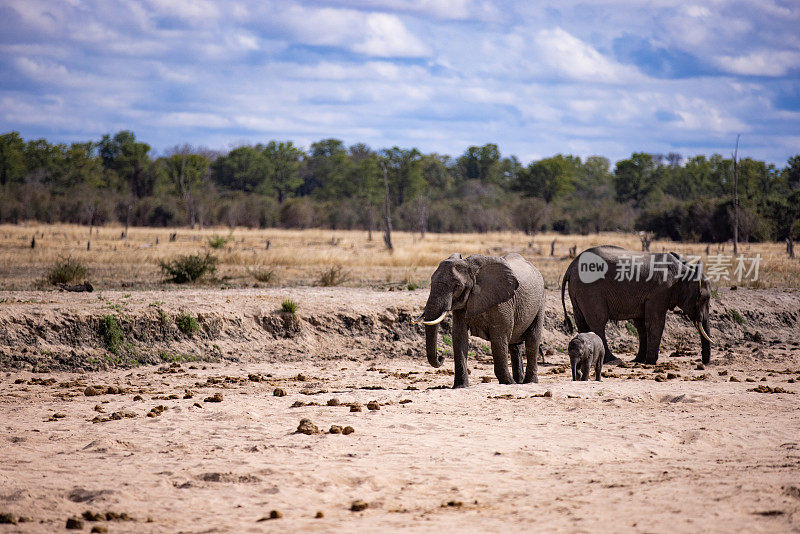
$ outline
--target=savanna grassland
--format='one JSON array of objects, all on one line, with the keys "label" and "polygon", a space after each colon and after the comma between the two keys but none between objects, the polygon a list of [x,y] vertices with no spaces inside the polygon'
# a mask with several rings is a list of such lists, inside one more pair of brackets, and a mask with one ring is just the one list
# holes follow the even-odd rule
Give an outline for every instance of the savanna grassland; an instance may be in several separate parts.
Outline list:
[{"label": "savanna grassland", "polygon": [[[123,228],[118,226],[95,227],[90,234],[89,227],[74,225],[48,225],[32,223],[26,225],[0,225],[0,289],[18,290],[40,288],[48,270],[60,258],[71,257],[86,266],[88,279],[99,288],[160,288],[164,279],[159,263],[181,255],[210,253],[219,259],[216,274],[201,282],[201,286],[211,284],[229,287],[321,285],[321,275],[333,269],[341,271],[334,285],[378,287],[405,284],[424,286],[438,262],[455,252],[500,255],[516,251],[534,263],[543,274],[547,287],[555,287],[570,261],[570,248],[575,246],[577,253],[593,245],[612,244],[641,251],[640,235],[608,232],[584,235],[538,234],[532,236],[519,232],[498,232],[466,234],[417,234],[406,232],[392,232],[393,252],[385,248],[380,231],[374,232],[370,242],[366,231],[326,230],[240,229],[130,228],[126,240]],[[789,259],[782,243],[740,244],[739,253],[750,259],[760,254],[762,260],[757,281],[747,278],[742,281],[719,279],[716,286],[739,285],[759,288],[800,286],[800,261]],[[686,255],[697,255],[708,265],[708,254],[732,256],[732,244],[680,243],[653,239],[651,251],[674,251]]]},{"label": "savanna grassland", "polygon": [[[571,382],[565,350],[570,337],[562,327],[559,278],[570,261],[570,252],[605,242],[640,250],[639,235],[608,233],[574,236],[523,233],[429,234],[392,233],[394,252],[387,252],[378,231],[369,242],[364,231],[131,228],[125,240],[118,226],[83,226],[27,224],[0,228],[0,532],[55,532],[69,526],[85,532],[379,532],[460,530],[466,532],[549,531],[584,532],[784,532],[800,530],[800,311],[800,262],[788,259],[781,243],[742,244],[741,254],[762,257],[758,282],[715,282],[709,323],[715,343],[709,364],[701,364],[698,334],[685,318],[669,313],[657,366],[629,363],[637,349],[636,331],[626,323],[608,325],[609,343],[624,363],[604,367],[602,382]],[[425,360],[423,328],[409,321],[425,306],[428,278],[440,260],[455,252],[492,254],[521,253],[543,272],[548,288],[538,384],[498,385],[487,342],[472,337],[469,352],[470,387],[454,391],[449,320],[444,322],[439,346],[445,355],[445,366],[433,370]],[[159,262],[208,253],[218,258],[216,271],[189,285],[166,282]],[[67,258],[81,263],[94,292],[62,292],[46,280],[53,265]],[[707,264],[706,245],[652,241],[651,249],[701,255]],[[730,247],[710,246],[710,254],[730,254]]]}]

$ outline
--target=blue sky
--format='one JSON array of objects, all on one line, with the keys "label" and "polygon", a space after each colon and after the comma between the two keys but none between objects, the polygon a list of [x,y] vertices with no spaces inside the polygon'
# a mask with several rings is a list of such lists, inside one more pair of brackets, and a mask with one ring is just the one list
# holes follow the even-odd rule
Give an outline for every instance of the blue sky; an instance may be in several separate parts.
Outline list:
[{"label": "blue sky", "polygon": [[774,0],[686,2],[682,1],[508,2],[477,0],[237,1],[191,0],[0,0],[0,131],[18,130],[26,139],[40,137],[59,142],[97,139],[103,134],[130,128],[158,153],[183,142],[218,149],[275,139],[292,140],[303,146],[328,136],[381,148],[395,145],[457,156],[470,144],[498,143],[503,155],[515,154],[525,162],[559,153],[606,156],[615,161],[637,151],[690,155],[732,152],[737,132],[742,134],[740,154],[782,165],[800,149],[800,2]]}]

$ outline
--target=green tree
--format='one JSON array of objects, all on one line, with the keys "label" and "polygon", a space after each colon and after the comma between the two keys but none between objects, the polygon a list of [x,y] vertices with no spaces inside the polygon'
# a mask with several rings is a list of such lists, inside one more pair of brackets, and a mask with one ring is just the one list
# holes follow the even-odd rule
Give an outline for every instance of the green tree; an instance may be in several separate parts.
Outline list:
[{"label": "green tree", "polygon": [[18,132],[14,131],[0,135],[0,186],[5,187],[6,183],[17,182],[22,182],[26,172],[25,155],[25,144],[22,138]]},{"label": "green tree", "polygon": [[233,149],[225,156],[218,157],[213,166],[215,180],[221,186],[229,190],[250,193],[256,192],[267,196],[274,192],[269,177],[273,171],[272,165],[263,152],[263,146],[256,146],[244,146]]},{"label": "green tree", "polygon": [[656,187],[655,178],[656,164],[652,155],[644,153],[634,153],[631,158],[618,161],[615,167],[614,176],[614,184],[618,201],[623,203],[631,201],[638,206],[651,191]]},{"label": "green tree", "polygon": [[559,197],[570,194],[575,190],[576,178],[581,166],[580,157],[559,154],[552,157],[533,162],[525,169],[519,172],[515,188],[523,192],[525,196],[542,198],[548,203]]},{"label": "green tree", "polygon": [[280,204],[296,189],[303,183],[302,179],[298,171],[302,163],[303,155],[303,151],[293,145],[292,141],[286,142],[282,142],[270,141],[263,149],[264,155],[270,164],[271,169],[271,173],[269,177],[273,189],[277,192],[278,200]]},{"label": "green tree", "polygon": [[170,179],[175,191],[181,199],[187,214],[187,218],[190,228],[194,229],[199,209],[199,200],[203,190],[207,185],[210,172],[210,160],[202,154],[195,153],[189,145],[172,149],[172,154],[161,160],[166,173]]},{"label": "green tree", "polygon": [[457,163],[457,168],[460,182],[471,180],[477,180],[490,183],[497,185],[501,185],[505,182],[505,178],[501,164],[501,155],[497,145],[491,143],[481,146],[471,146],[467,148],[463,155],[458,158]]},{"label": "green tree", "polygon": [[149,144],[137,142],[134,132],[129,131],[120,131],[112,137],[108,134],[104,135],[98,145],[99,152],[104,168],[113,171],[128,184],[129,189],[133,196],[139,199],[152,194],[155,181],[155,175],[150,167],[151,163],[149,155],[150,148]]}]

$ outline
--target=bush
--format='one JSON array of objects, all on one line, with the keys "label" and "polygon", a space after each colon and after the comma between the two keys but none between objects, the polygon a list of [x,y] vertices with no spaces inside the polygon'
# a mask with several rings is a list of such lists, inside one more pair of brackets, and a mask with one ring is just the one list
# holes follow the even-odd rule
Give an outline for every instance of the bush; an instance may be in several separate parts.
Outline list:
[{"label": "bush", "polygon": [[176,323],[180,331],[186,335],[191,336],[200,329],[199,323],[196,318],[188,314],[183,313],[176,319]]},{"label": "bush", "polygon": [[250,271],[253,277],[259,282],[268,283],[273,280],[275,273],[274,269],[270,269],[265,267],[256,267]]},{"label": "bush", "polygon": [[165,275],[169,277],[169,281],[176,283],[181,283],[194,282],[206,274],[215,272],[218,259],[209,253],[204,256],[196,254],[181,256],[171,261],[160,261],[159,264]]},{"label": "bush", "polygon": [[226,237],[222,236],[213,236],[207,240],[210,247],[214,249],[220,249],[224,247],[234,238],[231,236]]},{"label": "bush", "polygon": [[290,299],[285,299],[287,300],[282,301],[281,306],[282,311],[288,313],[295,314],[297,310],[297,306],[296,302]]},{"label": "bush", "polygon": [[47,275],[47,280],[50,284],[55,285],[60,283],[67,284],[86,277],[86,269],[82,263],[69,257],[65,258],[59,256],[50,269]]},{"label": "bush", "polygon": [[348,275],[343,269],[341,265],[336,264],[321,273],[319,280],[320,285],[327,287],[333,286],[337,286],[347,281]]},{"label": "bush", "polygon": [[100,333],[104,343],[108,351],[118,356],[124,340],[122,329],[116,317],[112,315],[107,315],[103,317],[100,327]]}]

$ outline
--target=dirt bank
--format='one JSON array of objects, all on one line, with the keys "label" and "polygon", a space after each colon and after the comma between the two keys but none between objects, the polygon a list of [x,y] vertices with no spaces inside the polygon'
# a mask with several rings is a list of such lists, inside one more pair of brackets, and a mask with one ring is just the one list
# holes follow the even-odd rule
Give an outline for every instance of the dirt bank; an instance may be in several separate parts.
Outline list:
[{"label": "dirt bank", "polygon": [[[322,359],[372,357],[380,354],[422,356],[423,328],[410,323],[410,318],[419,313],[427,297],[427,290],[405,291],[380,291],[356,288],[295,288],[77,293],[55,292],[0,292],[0,369],[57,370],[93,370],[177,361],[290,361],[307,358]],[[791,351],[799,345],[798,330],[800,290],[723,290],[712,305],[711,326],[719,342],[714,351],[717,359],[764,355],[763,347]],[[670,313],[662,346],[662,354],[697,350],[697,335],[685,319]],[[548,291],[545,348],[554,353],[565,348],[567,338],[560,325],[563,317],[558,291]],[[608,327],[613,350],[625,354],[635,351],[637,340],[625,322]],[[296,314],[281,312],[281,303],[288,298],[297,304]],[[476,354],[485,353],[489,346],[480,339],[472,338]]]}]

